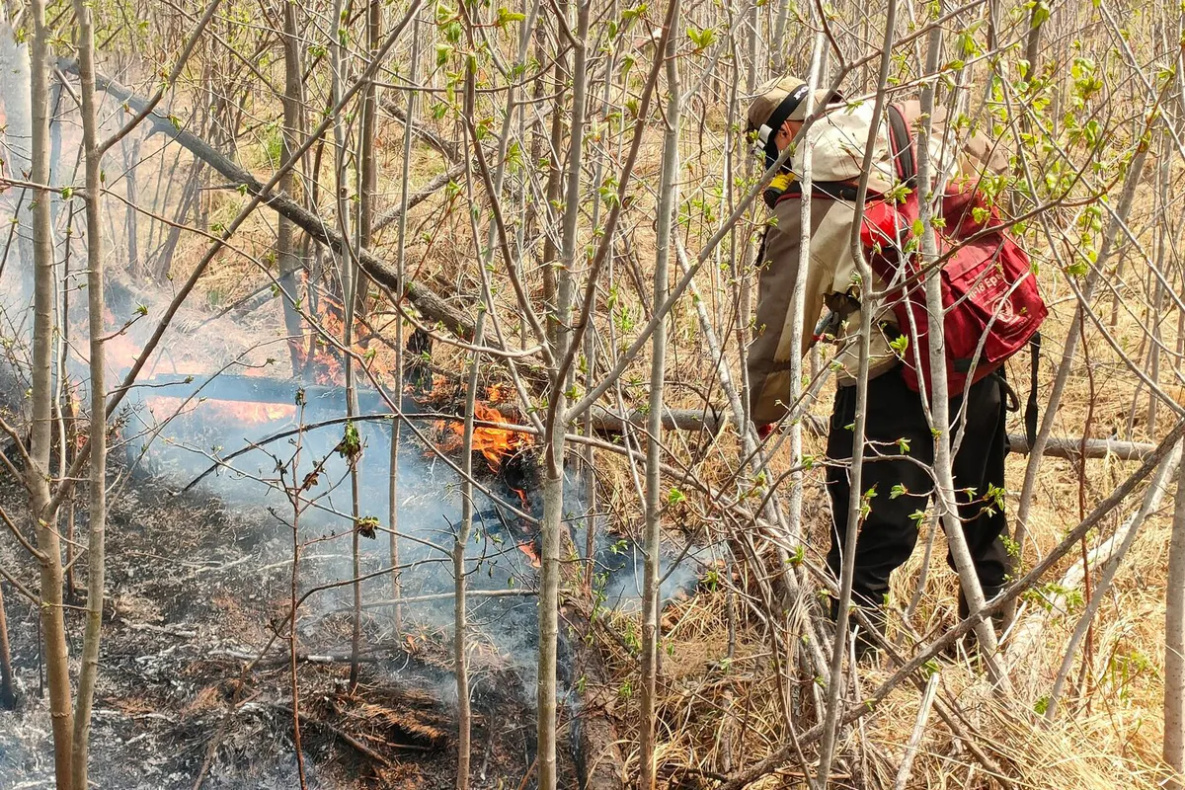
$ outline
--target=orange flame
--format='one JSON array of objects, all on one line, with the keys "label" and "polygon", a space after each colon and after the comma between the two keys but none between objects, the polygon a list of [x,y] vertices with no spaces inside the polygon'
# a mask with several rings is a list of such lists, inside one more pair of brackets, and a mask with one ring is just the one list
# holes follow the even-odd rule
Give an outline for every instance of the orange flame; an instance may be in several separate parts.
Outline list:
[{"label": "orange flame", "polygon": [[524,511],[529,511],[529,502],[525,490],[521,489],[512,489],[519,498],[521,502]]},{"label": "orange flame", "polygon": [[[520,433],[509,429],[491,426],[476,425],[473,434],[472,449],[483,454],[493,471],[497,471],[507,454],[514,452],[527,445],[529,441],[527,437]],[[464,425],[461,420],[436,421],[437,431],[444,434],[444,438],[438,447],[445,452],[455,452],[461,449],[463,444]],[[474,418],[479,421],[502,423],[505,419],[500,412],[481,403],[474,403]]]},{"label": "orange flame", "polygon": [[294,419],[296,415],[296,408],[295,404],[263,402],[259,403],[212,400],[201,401],[194,399],[188,402],[183,398],[167,396],[152,397],[148,403],[158,418],[171,416],[181,410],[186,413],[200,408],[207,414],[215,413],[222,419],[243,424],[255,424]]},{"label": "orange flame", "polygon": [[527,557],[531,566],[537,568],[541,568],[541,557],[535,552],[533,541],[525,541],[517,544],[517,548]]}]

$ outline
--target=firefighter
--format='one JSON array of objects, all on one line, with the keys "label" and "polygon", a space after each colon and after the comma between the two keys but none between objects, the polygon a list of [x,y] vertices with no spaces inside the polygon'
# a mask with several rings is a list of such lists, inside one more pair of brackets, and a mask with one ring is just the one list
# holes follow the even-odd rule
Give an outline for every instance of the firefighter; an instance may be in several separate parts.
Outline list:
[{"label": "firefighter", "polygon": [[[748,356],[751,414],[758,426],[770,426],[788,411],[791,353],[805,354],[820,334],[836,346],[833,364],[838,383],[827,439],[827,487],[832,505],[833,525],[827,563],[837,578],[846,559],[840,555],[849,515],[849,473],[853,452],[859,346],[861,284],[852,247],[855,199],[874,110],[872,101],[848,102],[821,89],[814,94],[819,115],[805,131],[813,144],[810,252],[806,266],[802,348],[791,350],[792,293],[800,264],[801,198],[792,174],[802,172],[802,151],[792,151],[784,177],[764,196],[772,211],[761,264],[755,335]],[[883,627],[891,573],[909,558],[917,542],[920,521],[935,488],[931,471],[935,442],[920,395],[905,384],[901,359],[890,344],[901,335],[893,310],[883,305],[872,320],[862,491],[873,493],[857,539],[854,563],[853,603],[864,608],[873,624]],[[964,432],[952,465],[961,521],[979,580],[988,601],[1004,587],[1010,564],[1005,544],[1007,527],[1001,501],[1004,484],[1007,386],[995,373],[972,384],[965,403],[961,393],[950,402],[952,430]],[[797,145],[806,119],[807,84],[791,76],[763,84],[749,106],[748,121],[769,166],[787,146]],[[952,179],[989,170],[1002,173],[1007,162],[980,137],[975,137],[954,157],[943,142],[941,115],[936,111],[930,145],[933,173]],[[896,175],[886,121],[882,121],[874,146],[867,196],[874,197],[893,189]],[[898,104],[906,118],[914,122],[921,115],[917,101]],[[826,307],[831,324],[810,331]],[[857,639],[858,651],[868,652],[869,640]],[[884,283],[874,275],[873,288],[884,291]],[[960,593],[960,616],[968,613]]]}]

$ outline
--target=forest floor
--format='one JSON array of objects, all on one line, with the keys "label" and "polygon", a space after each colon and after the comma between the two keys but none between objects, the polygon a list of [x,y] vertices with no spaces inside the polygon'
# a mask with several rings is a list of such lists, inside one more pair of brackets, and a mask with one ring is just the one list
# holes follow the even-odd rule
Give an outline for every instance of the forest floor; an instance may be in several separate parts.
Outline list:
[{"label": "forest floor", "polygon": [[[261,652],[287,612],[291,530],[263,511],[230,506],[202,491],[184,493],[141,474],[112,501],[109,529],[108,597],[92,736],[92,778],[99,786],[127,790],[169,789],[245,790],[298,787],[293,735],[287,641],[277,639],[268,653]],[[449,635],[420,628],[396,640],[383,617],[368,617],[359,683],[354,694],[348,689],[350,628],[347,614],[316,617],[300,627],[302,736],[309,787],[325,790],[370,787],[443,788],[452,786],[456,727]],[[26,696],[20,713],[0,715],[0,790],[52,787],[52,752],[47,705],[39,693],[38,622],[29,602],[11,593],[7,600],[15,663]],[[531,760],[534,719],[514,679],[499,678],[487,671],[475,686],[475,787],[516,787]],[[0,492],[0,502],[10,513],[22,510],[23,492],[8,481]],[[81,612],[71,611],[70,651],[76,662],[80,644]],[[0,556],[6,567],[27,567],[24,558]],[[261,659],[251,672],[243,668],[257,656]]]}]

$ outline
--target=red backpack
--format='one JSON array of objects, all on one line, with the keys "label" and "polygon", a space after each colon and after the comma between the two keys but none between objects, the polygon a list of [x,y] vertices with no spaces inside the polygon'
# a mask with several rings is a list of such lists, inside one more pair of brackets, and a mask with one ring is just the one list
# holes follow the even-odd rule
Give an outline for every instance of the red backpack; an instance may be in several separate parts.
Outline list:
[{"label": "red backpack", "polygon": [[[942,197],[940,212],[944,226],[935,230],[941,270],[944,340],[950,397],[961,395],[969,380],[973,383],[998,370],[1006,360],[1032,341],[1034,378],[1040,337],[1037,331],[1047,314],[1027,253],[1011,237],[996,208],[976,189],[951,185]],[[899,107],[888,107],[890,138],[898,177],[910,190],[902,203],[883,195],[866,201],[861,236],[871,268],[891,290],[888,295],[901,333],[911,340],[900,355],[904,363],[902,373],[909,388],[920,391],[917,363],[920,356],[921,376],[930,384],[929,342],[930,316],[926,309],[923,277],[914,230],[920,226],[914,141]],[[1035,392],[1030,393],[1031,422],[1035,422]],[[916,336],[918,349],[911,347]]]}]

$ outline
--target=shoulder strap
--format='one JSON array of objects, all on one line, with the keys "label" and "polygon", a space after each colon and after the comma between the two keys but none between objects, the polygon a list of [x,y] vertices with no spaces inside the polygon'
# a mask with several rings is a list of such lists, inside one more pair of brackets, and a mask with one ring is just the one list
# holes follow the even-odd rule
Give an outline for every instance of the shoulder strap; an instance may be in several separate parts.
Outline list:
[{"label": "shoulder strap", "polygon": [[1025,432],[1030,450],[1034,447],[1038,428],[1038,398],[1037,389],[1040,367],[1041,334],[1037,331],[1030,341],[1031,362],[1030,371],[1030,387],[1029,396],[1024,416]]},{"label": "shoulder strap", "polygon": [[[889,124],[891,153],[896,166],[898,177],[910,188],[916,188],[916,165],[911,137],[904,114],[898,106],[890,104],[887,113]],[[859,193],[857,186],[847,182],[827,182],[813,181],[812,186],[813,196],[825,199],[854,201]],[[800,197],[802,193],[801,183],[795,180],[778,199],[778,201]],[[879,193],[870,192],[867,196],[869,200],[880,198]]]},{"label": "shoulder strap", "polygon": [[[858,193],[857,187],[846,182],[812,182],[812,197],[833,200],[855,201]],[[779,198],[779,202],[784,199],[799,198],[802,194],[802,184],[795,180]],[[870,193],[869,198],[876,197]]]},{"label": "shoulder strap", "polygon": [[898,175],[901,181],[912,188],[916,187],[916,162],[912,142],[912,137],[903,113],[897,105],[891,104],[888,108],[889,134],[892,153]]}]

